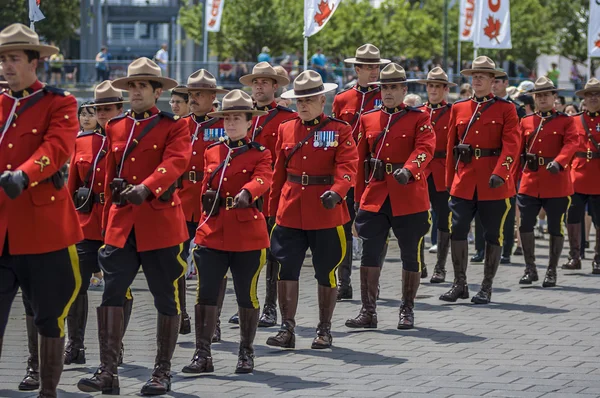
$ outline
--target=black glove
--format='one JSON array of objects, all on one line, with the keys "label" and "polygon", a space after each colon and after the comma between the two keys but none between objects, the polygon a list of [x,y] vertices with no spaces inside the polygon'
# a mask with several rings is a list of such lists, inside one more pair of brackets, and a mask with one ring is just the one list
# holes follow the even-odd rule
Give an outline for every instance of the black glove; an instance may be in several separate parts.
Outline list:
[{"label": "black glove", "polygon": [[356,202],[354,202],[354,209],[355,213],[359,213],[358,212],[360,208],[360,203]]},{"label": "black glove", "polygon": [[125,190],[121,192],[121,197],[126,200],[132,204],[137,205],[141,205],[148,197],[151,193],[148,187],[142,184],[137,185],[132,185],[128,186]]},{"label": "black glove", "polygon": [[504,185],[505,181],[500,177],[498,175],[492,174],[489,180],[489,187],[492,188],[497,188],[503,185]]},{"label": "black glove", "polygon": [[561,165],[557,162],[556,161],[552,161],[547,164],[546,169],[552,174],[558,174],[562,169]]},{"label": "black glove", "polygon": [[340,195],[333,191],[329,190],[328,189],[320,198],[323,205],[326,209],[331,209],[335,208],[336,205],[341,202],[342,199]]},{"label": "black glove", "polygon": [[4,171],[0,177],[0,187],[2,187],[7,195],[10,199],[14,199],[18,197],[27,186],[29,182],[28,176],[21,170],[15,171]]},{"label": "black glove", "polygon": [[252,200],[251,196],[248,190],[244,189],[242,189],[234,198],[233,204],[233,208],[247,208],[251,205]]},{"label": "black glove", "polygon": [[409,181],[412,176],[411,172],[407,169],[406,168],[402,168],[395,171],[394,171],[393,175],[397,182],[403,185],[407,185]]}]

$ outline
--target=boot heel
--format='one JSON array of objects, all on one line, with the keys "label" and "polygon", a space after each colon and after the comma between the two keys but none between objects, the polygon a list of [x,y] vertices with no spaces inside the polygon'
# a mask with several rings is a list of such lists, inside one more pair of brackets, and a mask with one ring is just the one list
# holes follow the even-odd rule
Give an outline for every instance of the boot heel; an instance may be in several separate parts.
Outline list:
[{"label": "boot heel", "polygon": [[292,334],[292,335],[289,341],[285,346],[284,348],[295,348],[295,334]]},{"label": "boot heel", "polygon": [[102,390],[102,395],[120,395],[120,387],[113,387],[111,388]]},{"label": "boot heel", "polygon": [[468,288],[465,284],[465,286],[463,290],[462,295],[458,298],[464,299],[468,299],[470,297],[469,294]]}]

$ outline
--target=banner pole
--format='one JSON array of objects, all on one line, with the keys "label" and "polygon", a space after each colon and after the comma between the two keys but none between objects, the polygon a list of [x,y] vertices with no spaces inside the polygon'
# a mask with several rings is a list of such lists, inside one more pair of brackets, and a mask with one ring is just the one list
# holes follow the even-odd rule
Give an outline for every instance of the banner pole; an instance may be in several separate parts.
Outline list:
[{"label": "banner pole", "polygon": [[308,37],[305,36],[304,39],[304,64],[303,62],[304,67],[303,71],[309,70],[308,69]]}]

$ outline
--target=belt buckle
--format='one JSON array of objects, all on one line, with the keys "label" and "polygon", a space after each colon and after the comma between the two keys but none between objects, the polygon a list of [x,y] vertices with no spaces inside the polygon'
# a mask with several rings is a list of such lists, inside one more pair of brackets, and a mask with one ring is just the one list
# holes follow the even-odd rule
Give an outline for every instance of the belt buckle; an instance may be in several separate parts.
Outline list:
[{"label": "belt buckle", "polygon": [[393,172],[393,164],[389,163],[386,163],[385,166],[385,170],[387,174],[392,174]]},{"label": "belt buckle", "polygon": [[106,193],[102,192],[100,193],[99,194],[99,200],[100,204],[105,204],[105,194]]},{"label": "belt buckle", "polygon": [[234,198],[229,196],[225,198],[225,200],[226,206],[225,204],[226,210],[229,210],[233,208],[234,202]]},{"label": "belt buckle", "polygon": [[188,179],[190,182],[195,183],[197,182],[196,177],[197,177],[196,172],[197,171],[189,171],[188,175]]},{"label": "belt buckle", "polygon": [[543,166],[544,166],[545,162],[545,159],[542,157],[538,157],[538,165]]},{"label": "belt buckle", "polygon": [[479,159],[481,157],[482,153],[480,148],[475,148],[474,151],[474,155],[476,159]]},{"label": "belt buckle", "polygon": [[309,185],[309,176],[305,174],[304,173],[301,177],[301,185],[305,186]]},{"label": "belt buckle", "polygon": [[589,147],[586,154],[586,158],[589,160],[591,160],[593,158],[593,154],[590,148]]}]

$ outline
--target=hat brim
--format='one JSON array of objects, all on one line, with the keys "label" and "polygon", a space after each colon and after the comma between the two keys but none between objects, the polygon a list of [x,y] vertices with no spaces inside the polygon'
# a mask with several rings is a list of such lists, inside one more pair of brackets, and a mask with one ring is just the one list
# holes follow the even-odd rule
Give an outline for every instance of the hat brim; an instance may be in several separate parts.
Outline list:
[{"label": "hat brim", "polygon": [[417,81],[416,79],[405,79],[407,80],[388,81],[383,82],[379,81],[367,83],[369,85],[380,85],[384,84],[386,85],[393,84],[402,84],[413,83]]},{"label": "hat brim", "polygon": [[176,92],[179,93],[187,94],[191,91],[211,91],[216,93],[217,94],[225,94],[229,92],[230,90],[218,88],[195,87],[193,87],[183,86],[185,87],[181,87],[177,88]]},{"label": "hat brim", "polygon": [[575,94],[577,96],[581,98],[587,93],[592,92],[600,92],[600,87],[594,87],[592,88],[584,89],[576,91]]},{"label": "hat brim", "polygon": [[307,94],[302,94],[298,95],[293,89],[282,93],[280,97],[283,99],[293,99],[310,97],[319,95],[327,93],[336,90],[338,87],[338,85],[333,83],[323,83],[324,89],[318,92]]},{"label": "hat brim", "polygon": [[179,83],[175,80],[170,78],[147,75],[141,75],[139,76],[125,77],[116,79],[111,82],[113,87],[122,90],[127,91],[129,90],[128,83],[135,81],[153,81],[161,83],[163,90],[170,90],[176,87]]},{"label": "hat brim", "polygon": [[374,61],[365,62],[365,60],[361,60],[359,61],[354,57],[343,60],[345,64],[346,63],[350,64],[377,65],[383,65],[387,64],[391,62],[392,61],[388,59],[384,59],[380,58],[378,61],[372,60]]},{"label": "hat brim", "polygon": [[248,74],[250,75],[245,75],[239,78],[239,82],[246,86],[252,86],[252,81],[257,78],[266,78],[275,80],[278,85],[286,85],[290,83],[290,80],[284,76],[268,74]]},{"label": "hat brim", "polygon": [[461,74],[465,76],[470,76],[476,73],[487,73],[492,74],[496,77],[502,77],[507,76],[506,72],[498,70],[492,69],[486,69],[472,68],[474,69],[469,69],[461,70]]},{"label": "hat brim", "polygon": [[421,84],[433,83],[444,84],[449,87],[453,87],[458,85],[457,84],[449,81],[443,80],[422,79],[421,79],[417,79],[412,82],[415,82]]},{"label": "hat brim", "polygon": [[262,116],[268,114],[268,112],[267,111],[257,110],[220,110],[222,111],[210,112],[206,116],[218,118],[222,118],[227,115],[229,114],[242,113],[246,114],[250,114],[253,116]]},{"label": "hat brim", "polygon": [[40,58],[47,57],[58,53],[60,48],[53,46],[48,45],[18,44],[8,44],[6,45],[0,45],[0,53],[4,53],[9,51],[22,50],[29,50],[36,51],[40,54]]},{"label": "hat brim", "polygon": [[128,102],[129,101],[124,100],[122,101],[103,102],[95,102],[95,101],[89,104],[84,105],[81,107],[94,107],[98,106],[109,105],[124,104]]},{"label": "hat brim", "polygon": [[545,89],[534,90],[536,89],[527,92],[519,93],[522,95],[530,95],[548,92],[554,92],[556,93],[560,91],[564,91],[566,89],[554,88],[543,88]]}]

